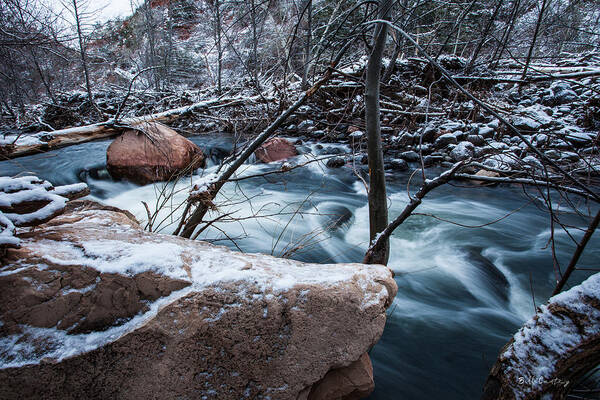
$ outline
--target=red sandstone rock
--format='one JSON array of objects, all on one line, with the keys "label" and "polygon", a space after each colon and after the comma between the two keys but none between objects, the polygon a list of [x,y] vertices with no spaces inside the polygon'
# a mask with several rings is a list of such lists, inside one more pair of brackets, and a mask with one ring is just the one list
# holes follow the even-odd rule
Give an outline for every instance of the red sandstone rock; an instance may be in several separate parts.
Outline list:
[{"label": "red sandstone rock", "polygon": [[294,145],[284,138],[272,138],[263,143],[255,152],[257,159],[265,163],[284,160],[299,155]]},{"label": "red sandstone rock", "polygon": [[149,123],[136,126],[137,129],[128,130],[113,141],[107,150],[107,169],[115,179],[126,179],[139,184],[147,184],[152,182],[169,180],[184,173],[192,171],[205,165],[204,155],[199,147],[167,126],[156,123]]},{"label": "red sandstone rock", "polygon": [[209,398],[230,399],[270,397],[274,399],[351,399],[366,396],[372,389],[372,370],[366,352],[376,343],[383,331],[387,308],[398,290],[390,270],[383,266],[355,264],[309,264],[257,254],[242,254],[202,242],[146,232],[126,213],[90,202],[71,202],[65,213],[33,231],[21,234],[21,249],[8,249],[5,264],[0,269],[0,398],[42,398],[147,399]]},{"label": "red sandstone rock", "polygon": [[368,353],[364,353],[359,359],[348,366],[332,370],[326,374],[322,380],[314,385],[308,397],[308,400],[356,400],[365,398],[374,390],[373,369]]}]

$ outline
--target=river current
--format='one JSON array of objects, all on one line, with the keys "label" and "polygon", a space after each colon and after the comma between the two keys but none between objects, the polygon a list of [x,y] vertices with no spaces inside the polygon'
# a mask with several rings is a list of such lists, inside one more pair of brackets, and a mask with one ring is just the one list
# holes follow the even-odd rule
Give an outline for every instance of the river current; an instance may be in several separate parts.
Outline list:
[{"label": "river current", "polygon": [[[389,266],[395,273],[399,291],[388,312],[388,321],[382,338],[370,353],[373,362],[376,387],[371,399],[474,399],[480,396],[484,381],[500,350],[525,320],[534,315],[534,304],[544,303],[552,291],[554,279],[552,256],[548,242],[550,235],[550,216],[532,190],[527,197],[521,188],[508,186],[446,185],[431,192],[414,214],[392,236]],[[216,202],[220,212],[228,215],[203,232],[198,238],[248,252],[259,252],[319,263],[360,262],[368,243],[368,213],[365,187],[349,166],[331,170],[322,163],[315,162],[283,174],[272,174],[227,184]],[[88,183],[93,199],[131,211],[144,225],[148,219],[143,200],[152,212],[163,204],[151,228],[168,234],[173,231],[189,188],[189,178],[177,184],[158,184],[143,186],[113,181],[105,170],[106,150],[111,141],[98,141],[0,163],[0,175],[33,174],[59,185],[80,182]],[[198,173],[214,173],[219,162],[232,148],[231,139],[225,135],[191,137],[210,157],[208,167]],[[394,218],[408,201],[407,188],[409,173],[397,172],[387,176],[390,218]],[[304,154],[291,161],[298,163],[309,161],[313,156],[350,150],[346,146],[305,144],[299,148]],[[557,260],[565,267],[575,246],[564,230],[555,231]],[[594,235],[579,263],[580,267],[597,268],[600,260],[600,236]],[[250,162],[243,166],[240,176],[259,174],[280,169],[281,163],[261,164]],[[585,221],[559,205],[562,221],[570,225],[584,227]],[[420,174],[416,174],[409,189],[413,194],[419,187]],[[572,282],[580,282],[590,274],[577,272]],[[515,213],[493,224],[486,225],[517,209]],[[427,178],[434,178],[438,170],[427,170]],[[580,238],[582,232],[571,230],[574,238]],[[463,227],[446,221],[474,227]]]}]

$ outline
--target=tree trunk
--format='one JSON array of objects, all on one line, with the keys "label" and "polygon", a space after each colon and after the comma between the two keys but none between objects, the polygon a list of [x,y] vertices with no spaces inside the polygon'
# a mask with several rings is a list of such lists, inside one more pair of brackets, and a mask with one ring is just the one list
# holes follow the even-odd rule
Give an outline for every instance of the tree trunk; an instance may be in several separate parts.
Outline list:
[{"label": "tree trunk", "polygon": [[302,77],[302,89],[307,90],[309,86],[308,75],[311,57],[311,47],[312,25],[312,0],[307,0],[306,8],[307,18],[305,37],[305,42],[304,61]]},{"label": "tree trunk", "polygon": [[[382,59],[386,41],[388,28],[386,24],[379,23],[375,28],[374,39],[374,45],[367,64],[365,91],[365,111],[366,129],[368,140],[368,162],[370,179],[368,197],[369,208],[370,242],[374,241],[379,233],[385,229],[388,223],[387,197],[386,193],[385,176],[381,138],[380,111],[379,99],[380,95],[380,83]],[[379,19],[388,19],[391,6],[391,0],[379,0]],[[389,253],[389,240],[385,245],[385,250],[379,253],[379,257],[373,259],[371,263],[387,264]]]},{"label": "tree trunk", "polygon": [[221,93],[222,89],[222,57],[223,55],[221,39],[221,27],[220,4],[220,0],[215,0],[215,9],[216,22],[215,26],[216,36],[216,41],[218,57],[217,64],[217,82],[218,92]]},{"label": "tree trunk", "polygon": [[531,60],[535,47],[537,39],[547,4],[547,0],[543,0],[536,24],[535,30],[526,60],[525,66],[521,78],[523,80],[525,80]]},{"label": "tree trunk", "polygon": [[502,37],[501,42],[494,53],[492,57],[492,62],[489,67],[493,69],[497,68],[499,60],[500,60],[506,48],[511,36],[518,14],[518,10],[520,6],[520,0],[514,0],[509,23],[508,23],[504,33]]},{"label": "tree trunk", "polygon": [[77,0],[72,0],[73,8],[77,31],[83,70],[84,72],[84,77],[89,101],[92,106],[98,113],[100,118],[103,118],[103,115],[94,102],[93,97],[89,75],[89,72],[87,62],[87,57],[83,40],[83,36]]},{"label": "tree trunk", "polygon": [[257,56],[258,48],[257,25],[256,7],[255,0],[251,0],[251,12],[252,34],[252,50],[251,70],[253,75],[252,77],[255,83],[256,88],[260,93],[260,85],[258,79],[258,54]]},{"label": "tree trunk", "polygon": [[397,60],[401,52],[404,42],[404,38],[398,38],[392,55],[389,63],[385,70],[381,81],[384,83],[388,83],[392,75]]},{"label": "tree trunk", "polygon": [[480,52],[494,23],[501,8],[504,0],[499,0],[494,11],[487,23],[481,37],[468,65],[465,71],[466,74],[470,73],[474,66]]}]

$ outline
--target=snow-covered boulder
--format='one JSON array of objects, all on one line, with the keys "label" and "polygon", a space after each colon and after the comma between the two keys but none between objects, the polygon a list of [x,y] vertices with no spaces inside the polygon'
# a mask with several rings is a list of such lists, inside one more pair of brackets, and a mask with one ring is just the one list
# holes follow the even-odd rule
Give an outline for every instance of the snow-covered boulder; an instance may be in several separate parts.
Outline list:
[{"label": "snow-covered boulder", "polygon": [[548,110],[544,107],[543,107],[538,104],[532,106],[521,109],[520,112],[523,115],[532,119],[540,124],[540,126],[544,128],[550,126],[554,119],[548,114]]},{"label": "snow-covered boulder", "polygon": [[[373,389],[372,370],[365,354],[380,339],[386,320],[386,310],[398,289],[390,270],[384,266],[355,264],[319,265],[266,256],[236,253],[226,248],[172,236],[148,233],[142,230],[134,219],[121,211],[95,203],[78,201],[69,203],[67,212],[32,232],[21,233],[21,249],[9,249],[0,273],[0,398],[111,398],[130,399],[153,398],[250,398],[307,399],[339,398],[353,393],[364,396]],[[318,393],[334,394],[330,397],[318,397]]]},{"label": "snow-covered boulder", "polygon": [[387,163],[386,164],[386,168],[388,168],[397,171],[405,171],[409,169],[409,166],[407,162],[403,159],[392,159]]},{"label": "snow-covered boulder", "polygon": [[272,138],[263,143],[255,152],[257,159],[265,163],[286,160],[299,154],[298,153],[294,145],[286,139],[282,138]]},{"label": "snow-covered boulder", "polygon": [[486,400],[521,399],[569,399],[568,393],[582,375],[598,365],[600,359],[600,273],[589,278],[581,284],[551,298],[546,305],[541,306],[534,317],[527,321],[503,349],[486,382],[482,399]]},{"label": "snow-covered boulder", "polygon": [[491,126],[483,126],[479,128],[478,133],[481,136],[485,138],[492,138],[494,134],[496,128],[495,128]]},{"label": "snow-covered boulder", "polygon": [[474,152],[474,145],[471,142],[465,141],[459,143],[449,154],[453,161],[461,161],[466,160],[472,157]]},{"label": "snow-covered boulder", "polygon": [[550,106],[557,106],[571,103],[578,99],[578,95],[573,91],[569,83],[561,81],[553,83],[550,88],[551,94],[545,95],[542,99],[542,104]]},{"label": "snow-covered boulder", "polygon": [[170,180],[182,174],[204,166],[205,162],[204,155],[199,147],[167,126],[156,123],[148,123],[139,125],[134,129],[127,130],[113,141],[107,150],[107,168],[112,177],[116,179],[126,179],[139,184],[147,184],[153,182]]},{"label": "snow-covered boulder", "polygon": [[538,122],[532,118],[525,116],[511,116],[511,122],[517,129],[525,131],[535,131],[543,125],[539,122]]},{"label": "snow-covered boulder", "polygon": [[513,169],[518,168],[519,164],[519,157],[512,153],[503,153],[499,154],[492,155],[485,160],[483,164],[491,168],[502,170],[509,170]]},{"label": "snow-covered boulder", "polygon": [[537,172],[542,172],[543,170],[543,166],[541,162],[535,157],[533,156],[527,156],[522,159],[523,166],[526,168],[532,169],[536,171]]},{"label": "snow-covered boulder", "polygon": [[591,133],[583,132],[578,130],[574,130],[569,132],[565,135],[565,140],[577,147],[583,147],[591,144],[595,140]]},{"label": "snow-covered boulder", "polygon": [[441,134],[436,140],[435,143],[436,147],[444,147],[450,144],[455,144],[459,143],[455,135],[451,133]]}]

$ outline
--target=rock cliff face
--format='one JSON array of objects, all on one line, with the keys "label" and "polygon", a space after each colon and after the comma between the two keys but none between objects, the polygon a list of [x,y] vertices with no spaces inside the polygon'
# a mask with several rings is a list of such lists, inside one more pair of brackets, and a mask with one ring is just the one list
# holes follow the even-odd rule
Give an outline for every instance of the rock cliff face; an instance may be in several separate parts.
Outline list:
[{"label": "rock cliff face", "polygon": [[188,173],[205,165],[204,155],[199,147],[167,126],[154,122],[138,125],[136,130],[128,130],[113,141],[107,150],[107,169],[115,179],[126,179],[139,184],[147,184],[152,182],[169,180],[184,173]]},{"label": "rock cliff face", "polygon": [[30,232],[21,234],[21,249],[9,249],[0,276],[0,398],[115,398],[128,399],[151,398],[196,398],[347,399],[365,397],[373,388],[372,369],[366,353],[379,339],[385,324],[385,310],[398,290],[390,271],[383,266],[354,264],[321,265],[304,263],[265,256],[235,253],[225,248],[175,237],[144,232],[132,218],[121,211],[89,202],[71,202],[66,213]]}]

